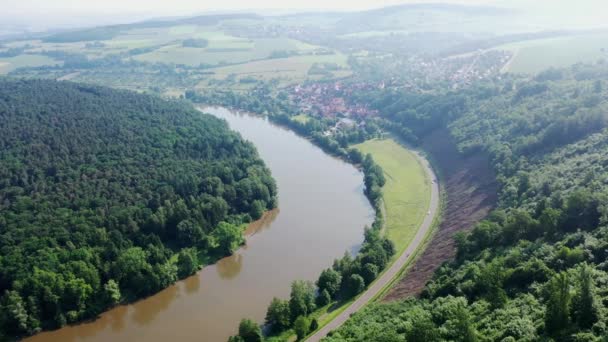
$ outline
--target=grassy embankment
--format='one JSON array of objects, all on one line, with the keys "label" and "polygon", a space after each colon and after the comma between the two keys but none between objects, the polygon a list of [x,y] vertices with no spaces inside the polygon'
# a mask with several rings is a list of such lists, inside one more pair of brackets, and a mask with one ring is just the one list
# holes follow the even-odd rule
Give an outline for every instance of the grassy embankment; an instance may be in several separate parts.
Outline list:
[{"label": "grassy embankment", "polygon": [[364,154],[370,153],[374,159],[383,169],[386,179],[386,183],[382,190],[386,212],[385,233],[395,244],[398,256],[406,248],[414,237],[428,210],[430,198],[430,180],[414,155],[408,150],[391,139],[371,140],[355,146]]}]

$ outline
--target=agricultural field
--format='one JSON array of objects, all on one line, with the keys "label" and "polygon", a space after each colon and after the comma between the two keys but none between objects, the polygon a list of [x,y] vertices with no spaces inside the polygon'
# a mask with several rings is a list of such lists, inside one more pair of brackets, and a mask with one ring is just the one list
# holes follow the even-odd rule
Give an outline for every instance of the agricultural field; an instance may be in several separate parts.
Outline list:
[{"label": "agricultural field", "polygon": [[550,67],[564,67],[581,62],[595,62],[600,59],[608,59],[608,33],[591,34],[570,36],[556,38],[527,41],[503,45],[494,49],[513,51],[514,55],[513,59],[504,67],[503,72],[524,73],[537,73]]},{"label": "agricultural field", "polygon": [[126,52],[131,49],[153,46],[156,42],[152,40],[121,40],[113,39],[111,40],[101,41],[94,44],[90,42],[68,42],[62,43],[50,42],[46,42],[39,40],[31,40],[17,41],[5,44],[6,48],[25,48],[24,52],[31,54],[39,54],[45,51],[60,51],[73,54],[82,54],[91,59],[101,58],[108,55]]},{"label": "agricultural field", "polygon": [[[108,55],[125,54],[134,56],[136,60],[156,63],[181,64],[191,66],[213,66],[234,64],[269,58],[273,54],[281,53],[289,55],[308,54],[321,48],[295,40],[286,38],[248,39],[232,36],[224,30],[225,22],[217,25],[183,25],[119,29],[105,35],[93,33],[83,34],[74,33],[77,38],[46,38],[9,42],[4,44],[4,48],[25,48],[25,53],[34,54],[40,54],[45,51],[60,51],[72,54],[80,54],[92,59],[101,58]],[[205,43],[200,46],[192,46],[184,43],[189,40],[198,40]],[[90,40],[90,35],[100,36],[98,40]]]},{"label": "agricultural field", "polygon": [[0,74],[6,74],[18,68],[23,67],[35,67],[47,65],[53,65],[60,64],[60,62],[48,57],[40,55],[35,55],[25,54],[19,56],[4,58],[0,58]]},{"label": "agricultural field", "polygon": [[370,153],[383,170],[386,178],[386,183],[383,188],[384,202],[386,213],[386,235],[396,244],[397,254],[406,248],[414,237],[418,228],[424,219],[429,207],[431,186],[430,181],[415,156],[408,150],[391,139],[374,139],[354,146],[364,154]]},{"label": "agricultural field", "polygon": [[396,30],[378,31],[372,30],[370,31],[366,31],[351,33],[346,34],[338,36],[340,38],[368,38],[386,36],[394,35],[399,34],[407,34],[410,32],[406,30]]},{"label": "agricultural field", "polygon": [[207,32],[193,35],[192,37],[198,39],[206,39],[209,43],[208,47],[201,48],[185,47],[179,42],[165,46],[149,53],[140,55],[134,58],[141,61],[181,64],[190,66],[207,65],[217,65],[243,63],[256,60],[267,59],[274,53],[283,52],[298,54],[310,53],[319,47],[300,42],[295,40],[284,38],[257,39],[253,40],[229,36],[219,32]]},{"label": "agricultural field", "polygon": [[[289,38],[240,38],[226,33],[221,26],[183,25],[124,29],[98,41],[72,41],[68,38],[28,40],[5,43],[1,51],[18,48],[24,50],[25,59],[21,61],[21,56],[0,60],[0,72],[9,73],[22,66],[41,66],[56,61],[39,56],[40,60],[32,60],[31,55],[41,55],[45,52],[65,53],[69,56],[93,60],[111,55],[126,61],[134,61],[167,64],[163,66],[146,65],[128,66],[117,63],[115,59],[108,59],[102,68],[80,69],[74,66],[64,70],[45,70],[40,73],[35,70],[24,70],[20,76],[66,79],[140,91],[166,92],[168,96],[179,96],[188,88],[193,88],[198,85],[210,86],[227,85],[233,89],[249,89],[259,80],[278,79],[283,86],[309,78],[318,79],[325,77],[343,77],[351,74],[347,64],[347,56],[334,54],[320,47]],[[334,65],[331,71],[320,70],[325,74],[309,74],[310,68],[317,63]],[[183,65],[193,69],[177,67],[173,65]],[[81,35],[75,35],[79,40]],[[163,72],[157,71],[164,68]]]},{"label": "agricultural field", "polygon": [[339,69],[330,73],[332,78],[339,78],[348,76],[352,73],[348,66],[347,56],[339,53],[330,55],[312,55],[296,56],[285,58],[268,59],[241,64],[210,69],[208,70],[214,73],[211,79],[201,82],[198,87],[203,88],[208,87],[219,81],[221,81],[236,88],[242,88],[248,84],[260,81],[279,80],[279,86],[286,86],[294,83],[301,82],[307,79],[319,79],[324,76],[318,75],[309,75],[309,71],[314,64],[328,64],[337,65]]},{"label": "agricultural field", "polygon": [[212,26],[182,25],[177,26],[152,28],[134,29],[124,32],[110,40],[105,42],[139,42],[140,44],[147,43],[153,45],[158,45],[174,43],[178,43],[186,39],[205,39],[209,41],[210,45],[216,43],[233,42],[237,43],[242,42],[247,42],[247,39],[240,38],[227,35],[216,27]]}]

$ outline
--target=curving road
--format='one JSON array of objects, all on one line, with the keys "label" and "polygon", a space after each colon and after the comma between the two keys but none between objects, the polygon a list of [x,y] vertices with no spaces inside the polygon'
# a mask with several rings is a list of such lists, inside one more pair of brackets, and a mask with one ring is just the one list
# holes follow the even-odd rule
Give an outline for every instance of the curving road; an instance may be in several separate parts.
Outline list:
[{"label": "curving road", "polygon": [[347,308],[330,322],[314,334],[309,337],[306,341],[311,342],[316,342],[327,336],[329,332],[338,328],[353,314],[362,308],[367,304],[389,283],[393,280],[410,259],[415,251],[424,241],[427,234],[432,227],[433,220],[438,211],[440,202],[439,193],[439,186],[435,175],[427,160],[417,152],[412,151],[425,170],[431,182],[431,195],[429,207],[429,211],[411,243],[393,264],[358,298]]}]

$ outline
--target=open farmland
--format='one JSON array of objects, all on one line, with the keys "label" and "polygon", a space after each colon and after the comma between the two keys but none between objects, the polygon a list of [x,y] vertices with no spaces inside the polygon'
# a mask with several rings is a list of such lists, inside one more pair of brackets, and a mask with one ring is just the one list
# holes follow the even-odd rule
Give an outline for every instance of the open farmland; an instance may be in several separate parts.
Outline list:
[{"label": "open farmland", "polygon": [[125,36],[121,36],[109,40],[90,42],[46,42],[39,40],[18,41],[5,45],[10,48],[25,48],[24,52],[31,54],[39,54],[47,51],[58,51],[70,54],[80,54],[92,59],[101,58],[110,55],[125,53],[132,49],[141,48],[148,48],[160,45],[164,41],[151,38],[140,38]]},{"label": "open farmland", "polygon": [[340,54],[334,54],[332,55],[316,55],[296,56],[285,58],[268,59],[241,64],[211,69],[214,74],[211,80],[207,80],[198,85],[203,88],[216,81],[224,81],[233,82],[242,86],[247,84],[249,80],[278,80],[281,85],[287,85],[309,79],[321,78],[319,76],[307,74],[314,64],[336,64],[341,69],[332,72],[333,77],[344,77],[351,74],[347,61],[347,56]]},{"label": "open farmland", "polygon": [[564,67],[581,62],[594,62],[603,58],[608,58],[608,33],[599,33],[595,34],[580,35],[520,42],[504,45],[497,48],[498,49],[513,51],[514,55],[512,60],[503,70],[504,72],[523,73],[536,73],[541,71],[550,67]]},{"label": "open farmland", "polygon": [[28,54],[40,54],[46,51],[60,51],[68,53],[81,53],[86,55],[89,57],[94,58],[113,53],[108,45],[103,48],[99,48],[91,49],[87,48],[87,44],[86,42],[54,43],[44,42],[40,40],[21,40],[4,44],[8,48],[15,48],[24,49],[23,51]]},{"label": "open farmland", "polygon": [[[223,28],[222,23],[217,25],[183,25],[120,29],[115,32],[110,36],[100,36],[100,39],[89,40],[65,39],[45,39],[16,41],[5,44],[5,48],[22,48],[27,54],[40,54],[46,51],[57,51],[73,54],[80,54],[92,59],[100,58],[108,55],[125,54],[141,61],[197,66],[201,65],[212,66],[240,63],[269,58],[272,54],[295,55],[309,53],[321,48],[288,38],[263,38],[251,39],[238,37],[227,34]],[[198,40],[204,42],[203,46],[189,46],[184,43],[189,40]]]},{"label": "open farmland", "polygon": [[165,46],[155,51],[137,56],[136,59],[141,61],[182,64],[192,66],[197,66],[201,64],[208,65],[216,65],[242,63],[256,60],[267,59],[274,53],[282,52],[293,53],[307,53],[312,51],[318,47],[290,39],[282,38],[257,39],[251,40],[229,36],[219,32],[207,32],[194,35],[193,37],[197,39],[204,39],[209,42],[208,46],[203,48],[184,47],[180,42]]},{"label": "open farmland", "polygon": [[366,38],[384,36],[388,36],[398,34],[407,34],[410,32],[406,30],[398,30],[376,31],[372,30],[370,31],[366,31],[351,33],[346,34],[338,36],[340,38]]},{"label": "open farmland", "polygon": [[53,59],[45,56],[39,55],[33,55],[25,54],[17,56],[6,58],[0,58],[0,74],[5,74],[10,72],[21,67],[34,67],[48,65],[55,65],[61,63]]}]

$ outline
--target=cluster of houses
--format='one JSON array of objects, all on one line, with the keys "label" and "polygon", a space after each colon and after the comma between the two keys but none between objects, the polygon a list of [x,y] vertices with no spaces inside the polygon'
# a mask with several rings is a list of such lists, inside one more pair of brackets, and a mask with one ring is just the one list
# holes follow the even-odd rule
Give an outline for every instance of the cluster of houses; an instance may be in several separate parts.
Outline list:
[{"label": "cluster of houses", "polygon": [[289,89],[289,94],[291,101],[299,107],[300,111],[309,115],[325,118],[337,118],[336,124],[328,130],[324,132],[324,135],[329,136],[333,135],[340,131],[347,130],[357,127],[361,127],[365,126],[365,119],[377,115],[378,111],[361,104],[354,103],[346,100],[352,96],[355,91],[379,89],[384,89],[385,83],[375,84],[371,84],[363,82],[351,82],[335,81],[331,82],[307,83],[295,85]]},{"label": "cluster of houses", "polygon": [[418,89],[423,82],[439,81],[447,81],[455,89],[465,87],[481,79],[487,79],[499,74],[504,65],[511,59],[513,53],[506,51],[493,50],[489,51],[479,51],[465,55],[446,58],[429,59],[425,59],[418,57],[411,57],[402,69],[411,71],[404,81],[404,87]]},{"label": "cluster of houses", "polygon": [[467,86],[476,80],[493,77],[499,74],[502,68],[512,56],[510,52],[500,51],[479,51],[474,53],[456,57],[447,58],[425,59],[413,56],[407,59],[389,58],[384,66],[388,69],[400,69],[401,73],[399,76],[376,82],[358,80],[354,78],[347,80],[338,80],[330,82],[308,82],[292,86],[287,89],[291,102],[298,106],[300,111],[312,116],[324,118],[338,118],[336,125],[324,134],[332,135],[339,131],[365,125],[366,119],[378,115],[378,111],[369,107],[365,104],[350,100],[356,98],[356,94],[386,89],[402,89],[407,91],[424,92],[426,82],[446,81],[455,89]]},{"label": "cluster of houses", "polygon": [[477,80],[486,79],[498,74],[501,70],[509,61],[513,55],[507,51],[479,51],[463,59],[452,59],[452,62],[455,66],[450,74],[449,73],[448,79],[451,83],[453,88],[457,88],[463,86],[468,85]]},{"label": "cluster of houses", "polygon": [[354,83],[344,83],[341,81],[334,82],[312,83],[299,84],[292,87],[289,92],[291,100],[299,106],[300,110],[310,115],[321,117],[342,117],[357,121],[368,117],[377,115],[377,111],[369,108],[361,104],[352,103],[345,100],[352,96],[353,92],[360,90],[371,90],[369,89],[384,87],[384,84],[374,85],[362,82]]},{"label": "cluster of houses", "polygon": [[450,85],[454,90],[465,87],[480,79],[488,79],[500,74],[501,70],[512,57],[512,52],[492,50],[490,51],[479,51],[463,55],[444,58],[428,58],[420,56],[412,56],[404,57],[389,55],[382,57],[382,67],[385,75],[393,75],[391,80],[386,79],[386,88],[399,89],[415,92],[424,92],[428,90],[429,84],[436,82],[444,82]]}]

